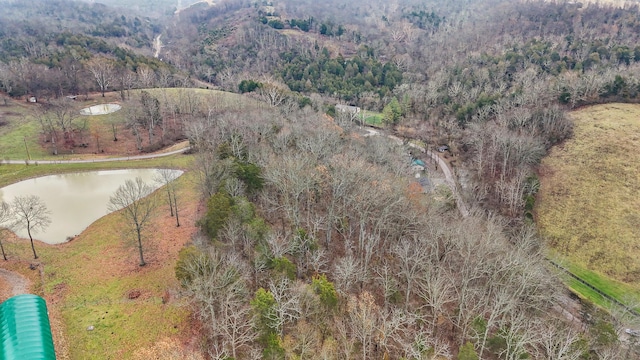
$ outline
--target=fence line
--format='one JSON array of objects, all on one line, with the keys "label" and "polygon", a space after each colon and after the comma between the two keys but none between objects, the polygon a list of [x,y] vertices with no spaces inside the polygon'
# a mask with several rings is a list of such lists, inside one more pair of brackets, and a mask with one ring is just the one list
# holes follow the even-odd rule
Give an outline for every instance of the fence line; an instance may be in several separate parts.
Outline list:
[{"label": "fence line", "polygon": [[611,296],[603,292],[599,289],[589,283],[559,264],[552,260],[547,258],[550,263],[563,272],[567,274],[592,290],[593,290],[608,300],[619,306],[623,308],[635,317],[640,318],[640,313],[623,303]]}]

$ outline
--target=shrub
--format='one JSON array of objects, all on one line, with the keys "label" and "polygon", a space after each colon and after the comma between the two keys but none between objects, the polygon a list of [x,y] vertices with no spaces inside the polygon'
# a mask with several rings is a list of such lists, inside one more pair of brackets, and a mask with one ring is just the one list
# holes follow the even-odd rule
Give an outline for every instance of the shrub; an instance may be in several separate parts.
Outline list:
[{"label": "shrub", "polygon": [[460,360],[478,360],[478,356],[475,351],[474,346],[470,342],[466,342],[465,344],[461,346],[457,359]]},{"label": "shrub", "polygon": [[198,260],[198,258],[204,256],[204,255],[199,249],[192,245],[182,248],[178,255],[178,259],[175,268],[175,273],[176,277],[180,282],[184,286],[190,284],[193,279],[195,274],[189,269],[193,268],[189,265]]},{"label": "shrub", "polygon": [[262,87],[262,83],[252,80],[242,80],[239,85],[239,91],[242,93],[252,92],[256,90],[257,89]]},{"label": "shrub", "polygon": [[294,280],[296,277],[296,265],[291,262],[288,258],[284,257],[279,257],[272,260],[270,265],[273,270],[278,273],[284,276],[290,280]]},{"label": "shrub", "polygon": [[261,169],[259,166],[249,162],[237,162],[236,165],[235,174],[237,178],[243,181],[246,187],[248,194],[252,195],[263,188],[264,181],[261,175]]},{"label": "shrub", "polygon": [[320,298],[321,303],[329,310],[335,309],[337,305],[338,300],[338,296],[333,283],[327,279],[323,273],[322,275],[313,276],[312,283],[312,287],[314,291]]},{"label": "shrub", "polygon": [[201,223],[203,231],[212,239],[217,239],[218,231],[223,228],[231,212],[231,208],[233,205],[233,200],[227,193],[221,192],[217,192],[208,199],[207,206],[207,212]]}]

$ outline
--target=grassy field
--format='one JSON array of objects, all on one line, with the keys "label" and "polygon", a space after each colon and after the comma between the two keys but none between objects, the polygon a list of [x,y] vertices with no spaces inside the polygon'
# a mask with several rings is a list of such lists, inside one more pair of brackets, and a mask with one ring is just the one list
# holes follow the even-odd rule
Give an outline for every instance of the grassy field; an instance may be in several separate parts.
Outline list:
[{"label": "grassy field", "polygon": [[0,158],[14,158],[27,159],[27,147],[32,158],[41,158],[47,155],[46,149],[41,148],[38,142],[39,125],[32,116],[32,109],[33,105],[16,101],[11,101],[8,106],[0,105],[0,119],[4,118],[6,125],[0,127]]},{"label": "grassy field", "polygon": [[541,232],[555,253],[565,259],[571,271],[603,291],[622,301],[638,302],[640,296],[640,199],[637,195],[640,188],[640,153],[637,149],[640,145],[640,106],[631,104],[606,104],[587,108],[576,111],[571,115],[575,122],[575,136],[564,144],[553,148],[549,156],[543,160],[540,173],[541,187],[536,209],[536,220]]},{"label": "grassy field", "polygon": [[[197,197],[192,186],[185,186],[194,179],[188,175],[181,179],[182,226],[176,229],[173,218],[168,217],[168,209],[162,209],[145,243],[148,266],[139,268],[136,249],[129,241],[123,241],[121,217],[117,214],[108,215],[94,223],[77,239],[67,245],[47,248],[41,255],[45,264],[45,294],[51,299],[61,298],[60,310],[72,359],[132,358],[141,348],[149,347],[159,340],[172,337],[184,337],[188,332],[189,310],[177,295],[179,287],[173,271],[178,251],[188,241],[195,228],[195,213],[197,205]],[[87,331],[87,326],[94,326],[94,331]],[[154,196],[164,196],[160,191]]]},{"label": "grassy field", "polygon": [[[41,143],[41,126],[34,114],[43,104],[29,104],[14,100],[7,106],[0,106],[0,115],[4,115],[8,123],[0,128],[0,158],[4,159],[21,160],[28,158],[25,146],[25,139],[31,159],[61,159],[72,154],[92,152],[97,153],[101,150],[113,148],[113,152],[120,152],[122,144],[110,141],[113,137],[111,124],[115,123],[120,131],[124,132],[125,115],[122,110],[111,114],[94,116],[82,116],[78,115],[74,121],[76,127],[86,127],[84,140],[92,145],[92,149],[77,148],[73,149],[66,149],[59,145],[59,156],[53,156],[50,145]],[[73,108],[79,112],[83,108],[98,104],[113,102],[117,101],[117,94],[111,93],[108,97],[104,98],[97,96],[84,100],[79,99],[72,103]],[[97,142],[101,143],[99,150],[97,146]]]}]

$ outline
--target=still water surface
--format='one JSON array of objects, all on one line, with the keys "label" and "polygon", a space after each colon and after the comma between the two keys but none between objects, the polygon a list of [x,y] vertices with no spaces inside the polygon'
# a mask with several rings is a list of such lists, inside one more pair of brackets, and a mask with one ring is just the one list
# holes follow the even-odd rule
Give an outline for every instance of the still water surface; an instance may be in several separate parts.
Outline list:
[{"label": "still water surface", "polygon": [[[16,195],[37,195],[43,200],[50,211],[51,225],[43,232],[34,234],[34,238],[50,244],[56,244],[66,242],[68,238],[78,235],[92,223],[109,212],[107,208],[109,199],[120,185],[124,184],[126,180],[133,180],[137,177],[141,177],[144,181],[155,189],[160,186],[153,181],[157,169],[129,169],[123,170],[99,171],[54,175],[25,180],[0,189],[0,201],[11,202]],[[21,237],[28,238],[26,230],[16,233]]]}]

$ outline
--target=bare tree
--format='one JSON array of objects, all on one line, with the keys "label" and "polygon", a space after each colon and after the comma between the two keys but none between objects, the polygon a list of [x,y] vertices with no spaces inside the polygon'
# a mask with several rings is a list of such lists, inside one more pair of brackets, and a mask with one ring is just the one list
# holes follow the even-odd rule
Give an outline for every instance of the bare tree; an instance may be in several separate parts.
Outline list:
[{"label": "bare tree", "polygon": [[398,265],[398,275],[404,280],[402,283],[405,288],[405,308],[408,308],[413,290],[413,288],[424,271],[425,262],[423,261],[427,256],[425,252],[426,247],[422,244],[420,240],[416,238],[402,238],[400,241],[393,245],[391,251],[396,257]]},{"label": "bare tree", "polygon": [[539,340],[540,334],[534,330],[538,325],[539,320],[530,318],[526,313],[520,312],[512,312],[505,318],[502,326],[503,330],[502,336],[505,343],[505,348],[501,351],[500,356],[507,360],[514,360],[523,358],[524,355],[528,354],[527,350]]},{"label": "bare tree", "polygon": [[140,260],[140,266],[146,266],[143,253],[142,238],[142,233],[144,229],[150,222],[154,214],[157,204],[154,198],[149,196],[153,192],[153,188],[147,184],[139,177],[134,180],[127,180],[123,186],[122,184],[110,198],[108,206],[110,211],[115,211],[122,210],[121,214],[136,233]]},{"label": "bare tree", "polygon": [[362,285],[368,279],[368,273],[357,259],[350,255],[345,257],[338,259],[335,264],[333,272],[336,280],[337,289],[340,293],[345,295],[350,293],[355,285],[358,284]]},{"label": "bare tree", "polygon": [[59,100],[55,100],[51,102],[51,107],[49,110],[53,116],[55,124],[59,127],[62,132],[64,137],[66,138],[71,130],[73,126],[74,121],[78,116],[77,110],[72,106],[71,102],[67,99],[64,98]]},{"label": "bare tree", "polygon": [[264,176],[267,184],[273,188],[273,197],[269,198],[274,204],[279,203],[281,208],[288,217],[292,223],[293,228],[300,228],[303,214],[309,214],[307,210],[311,204],[313,190],[317,183],[317,174],[313,168],[313,159],[309,156],[303,153],[289,154],[277,159],[273,159],[275,165],[276,160],[280,166],[273,166],[267,167]]},{"label": "bare tree", "polygon": [[287,96],[288,89],[286,85],[277,82],[277,81],[269,79],[263,83],[259,90],[260,97],[268,104],[272,107],[276,107],[282,104],[286,100]]},{"label": "bare tree", "polygon": [[221,307],[221,313],[220,326],[219,330],[222,335],[228,349],[229,347],[232,358],[237,359],[240,351],[250,345],[257,336],[254,326],[253,313],[252,308],[238,299],[226,301],[227,306]]},{"label": "bare tree", "polygon": [[35,108],[33,114],[34,117],[39,121],[42,128],[42,132],[45,137],[45,142],[51,142],[51,151],[53,155],[58,155],[58,138],[56,128],[53,117],[46,111],[42,108]]},{"label": "bare tree", "polygon": [[156,80],[156,75],[150,67],[146,65],[141,65],[137,69],[138,80],[142,88],[151,88],[154,84]]},{"label": "bare tree", "polygon": [[380,309],[375,303],[373,296],[369,292],[364,292],[358,297],[353,296],[349,299],[348,306],[348,316],[350,328],[353,335],[361,344],[362,358],[364,360],[368,359],[373,341],[380,321]]},{"label": "bare tree", "polygon": [[552,325],[546,324],[540,329],[541,341],[541,353],[539,354],[540,358],[545,358],[551,360],[578,360],[582,355],[581,349],[576,345],[580,338],[580,333],[576,330],[558,321]]},{"label": "bare tree", "polygon": [[423,306],[430,308],[431,314],[431,331],[434,331],[439,317],[445,310],[447,304],[453,302],[453,285],[446,277],[443,270],[439,267],[433,267],[422,274],[423,276],[418,282],[418,294],[425,305]]},{"label": "bare tree", "polygon": [[112,62],[108,59],[101,57],[97,57],[88,62],[87,68],[93,76],[102,94],[102,97],[104,97],[105,92],[111,85],[113,81],[114,73],[114,66]]},{"label": "bare tree", "polygon": [[4,247],[2,241],[2,235],[5,229],[3,228],[8,225],[9,222],[12,218],[12,213],[9,204],[3,201],[0,205],[0,249],[2,252],[3,257],[6,262],[7,258]]},{"label": "bare tree", "polygon": [[214,351],[220,354],[224,353],[234,358],[238,358],[239,353],[247,348],[256,336],[251,309],[246,302],[247,291],[246,282],[246,269],[236,254],[224,254],[214,248],[207,253],[201,253],[191,258],[185,265],[184,271],[189,275],[187,279],[183,279],[185,287],[192,295],[192,299],[197,306],[197,313],[205,325],[213,342]]},{"label": "bare tree", "polygon": [[154,138],[153,137],[156,126],[162,124],[162,116],[160,103],[158,99],[154,97],[146,91],[141,91],[140,102],[141,105],[139,115],[136,120],[147,128],[148,134],[149,146],[153,143]]},{"label": "bare tree", "polygon": [[46,229],[51,222],[50,217],[50,212],[42,200],[37,196],[33,195],[15,196],[11,206],[15,218],[14,225],[15,229],[26,229],[31,243],[32,250],[34,255],[34,259],[38,258],[34,245],[32,234]]},{"label": "bare tree", "polygon": [[292,283],[287,278],[283,277],[278,281],[271,281],[269,285],[269,289],[276,303],[272,320],[276,331],[283,337],[285,333],[285,325],[295,322],[301,316],[300,301],[300,297],[299,293]]},{"label": "bare tree", "polygon": [[170,169],[158,169],[154,181],[162,186],[165,186],[165,190],[167,194],[167,199],[170,209],[170,215],[173,217],[175,213],[176,221],[176,226],[179,227],[180,225],[179,218],[179,214],[177,204],[177,188],[176,179],[180,176],[180,172],[176,170]]}]

